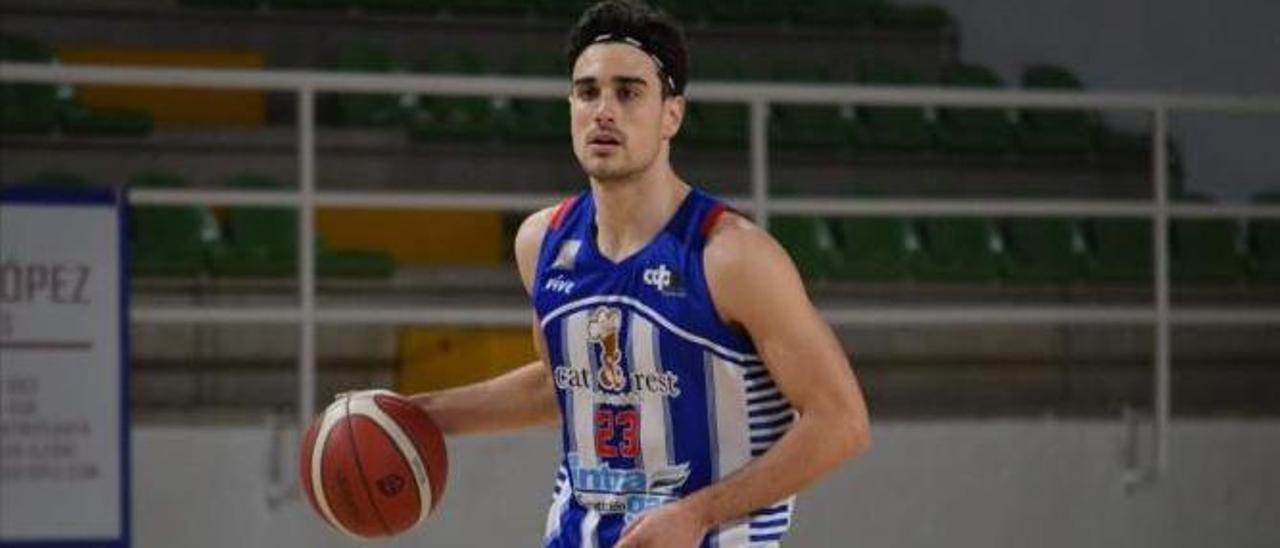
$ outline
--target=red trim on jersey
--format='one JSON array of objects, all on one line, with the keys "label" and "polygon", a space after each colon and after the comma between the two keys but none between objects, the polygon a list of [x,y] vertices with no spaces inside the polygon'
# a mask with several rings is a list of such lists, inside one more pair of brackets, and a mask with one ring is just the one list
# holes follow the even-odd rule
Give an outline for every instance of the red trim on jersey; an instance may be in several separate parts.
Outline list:
[{"label": "red trim on jersey", "polygon": [[706,238],[722,214],[729,210],[724,203],[716,203],[706,215],[700,227],[700,234],[702,238]]},{"label": "red trim on jersey", "polygon": [[576,201],[577,196],[571,196],[564,199],[555,209],[550,220],[550,227],[553,231],[559,229],[565,215],[572,207]]}]

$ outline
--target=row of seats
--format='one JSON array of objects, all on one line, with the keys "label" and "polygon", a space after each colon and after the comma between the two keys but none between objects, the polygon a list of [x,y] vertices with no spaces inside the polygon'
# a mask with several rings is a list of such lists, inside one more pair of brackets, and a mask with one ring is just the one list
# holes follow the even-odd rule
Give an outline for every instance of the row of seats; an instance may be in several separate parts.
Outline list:
[{"label": "row of seats", "polygon": [[[772,111],[771,142],[780,147],[860,148],[921,150],[934,148],[953,153],[1088,152],[1103,146],[1106,132],[1096,113],[1084,110],[940,108],[935,114],[922,107],[861,107],[776,105]],[[413,95],[366,94],[337,96],[327,121],[344,126],[407,127],[413,137],[424,140],[487,140],[501,138],[515,141],[559,139],[568,133],[568,110],[563,100],[517,100],[506,102],[483,98],[418,97]],[[693,103],[679,138],[697,147],[747,147],[748,113],[745,104]],[[728,58],[711,58],[695,68],[695,78],[725,81],[760,79],[796,82],[829,83],[833,80],[827,67],[794,63],[778,66],[768,73],[750,73],[744,65]],[[339,70],[381,73],[405,72],[409,69],[388,51],[372,45],[346,49],[339,62]],[[476,51],[457,50],[434,53],[419,70],[434,73],[478,75],[495,72]],[[1042,90],[1083,90],[1080,80],[1065,68],[1043,65],[1026,68],[1022,76],[1023,88]],[[960,64],[945,71],[941,83],[949,86],[999,88],[1003,84],[989,68]],[[560,55],[531,53],[521,57],[508,73],[528,76],[561,77],[568,71]],[[910,70],[884,65],[863,67],[858,82],[883,85],[920,85],[924,81]]]},{"label": "row of seats", "polygon": [[[130,212],[131,269],[135,276],[193,276],[206,274],[229,277],[293,276],[297,273],[298,250],[298,221],[296,209],[234,206],[218,212],[202,206],[136,206]],[[394,272],[397,264],[391,254],[378,250],[335,250],[330,248],[322,236],[316,238],[316,268],[319,276],[386,278]],[[169,173],[149,172],[136,175],[129,183],[136,188],[181,188],[187,186],[182,178]],[[247,172],[226,182],[229,187],[244,189],[279,189],[282,185],[271,177]],[[81,186],[89,184],[84,178],[71,173],[51,172],[33,178],[27,183],[39,185]]]},{"label": "row of seats", "polygon": [[[803,274],[814,279],[869,281],[991,282],[1001,280],[1013,283],[1044,284],[1097,283],[1149,283],[1152,278],[1152,226],[1150,220],[1036,218],[999,220],[990,218],[840,218],[782,217],[771,220],[770,229],[791,254]],[[1193,284],[1280,283],[1280,221],[1261,220],[1244,223],[1216,220],[1175,220],[1170,224],[1171,271],[1174,281]]]},{"label": "row of seats", "polygon": [[[56,129],[72,134],[146,135],[154,126],[152,115],[144,111],[132,109],[110,109],[88,108],[75,99],[73,87],[44,84],[20,84],[2,83],[0,87],[0,131],[29,133],[48,132]],[[53,50],[39,41],[8,35],[0,35],[0,60],[33,63],[52,63],[56,60]]]},{"label": "row of seats", "polygon": [[[948,13],[936,5],[893,5],[884,0],[659,0],[655,3],[687,24],[702,21],[710,23],[791,23],[810,26],[845,26],[853,24],[867,24],[886,29],[937,31],[947,27],[952,21]],[[332,11],[357,9],[372,13],[389,12],[484,14],[562,18],[576,17],[595,0],[268,0],[181,0],[181,4],[191,6],[238,9],[326,10]]]}]

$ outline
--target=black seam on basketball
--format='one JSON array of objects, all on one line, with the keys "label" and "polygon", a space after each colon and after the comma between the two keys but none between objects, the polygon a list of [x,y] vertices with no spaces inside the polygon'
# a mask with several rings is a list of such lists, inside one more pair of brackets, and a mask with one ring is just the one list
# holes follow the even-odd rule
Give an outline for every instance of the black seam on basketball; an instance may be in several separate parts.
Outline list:
[{"label": "black seam on basketball", "polygon": [[354,461],[361,481],[363,484],[370,502],[370,509],[377,518],[384,531],[388,536],[392,534],[391,530],[373,498],[373,492],[369,484],[360,456],[359,447],[356,441],[353,425],[353,416],[350,410],[350,397],[345,402],[346,411],[344,419],[345,425],[348,430],[348,436]]}]

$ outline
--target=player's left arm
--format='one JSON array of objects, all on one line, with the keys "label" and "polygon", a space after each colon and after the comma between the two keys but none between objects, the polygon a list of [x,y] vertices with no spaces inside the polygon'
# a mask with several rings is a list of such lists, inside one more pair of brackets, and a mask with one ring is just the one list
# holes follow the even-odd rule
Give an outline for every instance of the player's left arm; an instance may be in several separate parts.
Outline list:
[{"label": "player's left arm", "polygon": [[[716,228],[704,252],[704,263],[713,300],[722,318],[747,330],[779,390],[799,414],[795,422],[770,450],[731,475],[675,503],[651,511],[633,523],[618,546],[683,545],[686,539],[696,544],[714,526],[746,516],[753,511],[775,503],[803,489],[844,462],[866,450],[870,443],[868,415],[862,394],[841,344],[808,298],[802,280],[786,252],[767,233],[737,215],[726,215]],[[684,528],[693,536],[677,538]]]}]

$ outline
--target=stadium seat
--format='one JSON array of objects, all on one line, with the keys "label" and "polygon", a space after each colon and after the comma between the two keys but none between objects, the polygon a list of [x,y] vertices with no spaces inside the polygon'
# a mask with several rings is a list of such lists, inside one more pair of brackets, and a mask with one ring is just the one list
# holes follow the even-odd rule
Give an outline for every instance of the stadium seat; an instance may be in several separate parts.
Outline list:
[{"label": "stadium seat", "polygon": [[[212,248],[211,270],[216,274],[224,276],[288,276],[296,273],[298,261],[298,223],[297,210],[290,208],[255,207],[237,207],[228,208],[226,220],[226,237],[223,243]],[[395,269],[394,259],[387,253],[380,251],[350,250],[335,251],[318,235],[314,238],[316,269],[319,276],[366,277],[388,277]],[[275,179],[261,174],[246,173],[229,180],[229,186],[242,189],[278,189],[283,186]]]},{"label": "stadium seat", "polygon": [[902,5],[883,3],[871,9],[872,20],[877,27],[889,30],[923,32],[939,32],[953,25],[953,20],[947,11],[940,6],[930,5]]},{"label": "stadium seat", "polygon": [[984,218],[929,218],[918,221],[923,260],[919,261],[915,273],[916,277],[923,280],[950,282],[971,282],[996,280],[1000,274],[999,254],[1003,252],[1003,243],[992,221]]},{"label": "stadium seat", "polygon": [[[497,120],[493,99],[485,96],[448,97],[440,96],[429,96],[420,99],[424,115],[417,117],[411,124],[410,135],[416,139],[428,140],[447,139],[485,140],[495,136]],[[462,50],[445,50],[429,55],[426,66],[427,72],[441,74],[480,75],[489,71],[485,61],[477,52]]]},{"label": "stadium seat", "polygon": [[[510,102],[507,134],[516,141],[527,142],[559,142],[570,134],[569,122],[570,118],[568,99],[560,98],[552,99],[517,99]],[[559,78],[567,79],[569,68],[563,56],[554,51],[531,52],[518,58],[514,70],[516,74],[528,77]]]},{"label": "stadium seat", "polygon": [[140,136],[149,134],[155,125],[151,113],[140,110],[124,108],[88,108],[73,99],[59,101],[58,114],[59,128],[70,134],[86,134],[128,136]]},{"label": "stadium seat", "polygon": [[[847,126],[852,122],[844,117],[841,107],[836,105],[810,105],[778,104],[773,106],[772,119],[770,125],[771,141],[781,147],[835,147],[841,144],[848,131]],[[819,65],[807,65],[796,63],[777,67],[772,75],[774,81],[804,83],[828,83],[833,80],[827,67]]]},{"label": "stadium seat", "polygon": [[812,279],[825,278],[833,274],[842,259],[831,224],[827,219],[808,217],[792,217],[784,216],[770,219],[769,230],[783,247],[788,251],[803,276]]},{"label": "stadium seat", "polygon": [[1094,219],[1084,224],[1087,246],[1087,271],[1091,281],[1101,282],[1150,283],[1153,278],[1153,240],[1151,220],[1143,219],[1108,218],[1104,219]]},{"label": "stadium seat", "polygon": [[[296,272],[298,255],[297,246],[298,223],[296,210],[289,208],[236,206],[227,208],[225,222],[226,237],[221,244],[213,247],[211,257],[211,269],[215,274],[225,276],[285,276]],[[272,177],[247,172],[228,181],[228,186],[244,190],[261,190],[282,189],[283,185]]]},{"label": "stadium seat", "polygon": [[[410,120],[417,106],[417,97],[410,94],[399,95],[389,94],[344,93],[336,97],[336,117],[340,125],[352,127],[405,127]],[[341,52],[337,66],[338,70],[348,72],[383,73],[401,72],[405,69],[387,48],[365,44],[348,47]]]},{"label": "stadium seat", "polygon": [[[1099,127],[1096,117],[1092,112],[1083,110],[1039,109],[1024,109],[1019,111],[1019,120],[1017,126],[1019,144],[1024,150],[1050,152],[1086,152],[1095,148]],[[1048,65],[1027,67],[1022,76],[1022,86],[1030,90],[1053,91],[1078,91],[1084,88],[1077,76],[1064,68]]]},{"label": "stadium seat", "polygon": [[[7,132],[36,133],[52,131],[57,126],[58,112],[57,87],[50,84],[22,84],[0,83],[0,131]],[[0,60],[14,62],[51,64],[54,60],[53,51],[44,44],[36,40],[0,33]]]},{"label": "stadium seat", "polygon": [[1086,245],[1083,230],[1078,222],[1069,219],[1055,218],[1028,218],[1024,219],[1009,219],[1003,223],[1004,253],[1000,255],[1005,280],[1017,283],[1068,283],[1085,277]]},{"label": "stadium seat", "polygon": [[[748,107],[741,103],[720,103],[695,101],[690,104],[680,135],[681,141],[694,146],[713,148],[746,148],[748,144]],[[731,82],[747,80],[747,71],[745,65],[732,58],[707,56],[703,62],[696,62],[691,67],[694,81],[712,81]]]},{"label": "stadium seat", "polygon": [[[136,206],[130,210],[131,240],[131,265],[133,274],[143,276],[195,276],[207,271],[207,248],[219,239],[217,223],[208,208],[193,206]],[[182,178],[168,173],[150,172],[136,175],[131,181],[132,188],[180,188],[186,186]]]},{"label": "stadium seat", "polygon": [[490,14],[513,15],[528,13],[531,7],[527,0],[436,0],[439,7],[455,13],[470,14]]},{"label": "stadium seat", "polygon": [[788,4],[785,0],[704,0],[706,18],[713,22],[777,23],[784,21],[789,17],[790,11]]},{"label": "stadium seat", "polygon": [[[855,123],[849,127],[853,144],[859,147],[886,149],[920,150],[930,148],[934,139],[934,129],[923,108],[917,107],[875,106],[857,107],[857,117]],[[864,84],[903,86],[920,85],[920,77],[909,70],[889,65],[871,65],[860,68],[858,80]]]},{"label": "stadium seat", "polygon": [[24,181],[28,184],[39,186],[60,187],[84,187],[89,185],[88,180],[84,177],[75,173],[60,171],[48,171],[38,173],[28,178]]},{"label": "stadium seat", "polygon": [[[1241,247],[1242,240],[1239,223],[1233,219],[1173,219],[1170,224],[1171,270],[1173,279],[1180,282],[1193,283],[1231,283],[1243,280],[1247,273],[1247,261]],[[1192,194],[1183,196],[1182,200],[1205,203],[1210,202],[1210,198]]]},{"label": "stadium seat", "polygon": [[875,11],[883,8],[886,4],[885,0],[799,0],[791,2],[791,15],[797,22],[808,25],[830,25],[847,26],[870,22]]},{"label": "stadium seat", "polygon": [[186,6],[202,7],[226,9],[253,9],[266,2],[263,0],[179,0],[179,4]]},{"label": "stadium seat", "polygon": [[920,258],[919,239],[913,223],[909,219],[876,217],[872,218],[845,218],[835,221],[835,230],[842,260],[831,267],[833,276],[842,279],[865,281],[893,281],[907,279]]},{"label": "stadium seat", "polygon": [[[1271,284],[1280,283],[1280,220],[1274,219],[1254,219],[1249,222],[1249,249],[1251,273],[1254,279],[1261,282]],[[1256,203],[1274,206],[1280,204],[1280,192],[1256,194],[1252,200]]]},{"label": "stadium seat", "polygon": [[[983,152],[998,153],[1013,149],[1014,127],[1009,119],[1009,111],[997,108],[961,108],[950,107],[938,109],[937,133],[938,143],[941,148],[953,152]],[[943,85],[963,87],[993,89],[1000,88],[1002,84],[998,76],[988,68],[972,65],[957,65],[945,71],[942,79]]]}]

